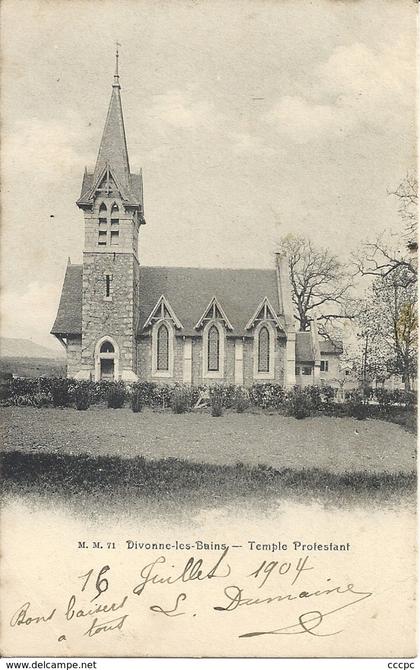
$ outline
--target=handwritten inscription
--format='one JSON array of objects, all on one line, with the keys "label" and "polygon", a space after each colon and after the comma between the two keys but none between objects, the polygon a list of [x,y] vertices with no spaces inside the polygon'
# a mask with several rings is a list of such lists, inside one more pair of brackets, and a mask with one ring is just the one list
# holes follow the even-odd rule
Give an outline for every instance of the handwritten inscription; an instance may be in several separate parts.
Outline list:
[{"label": "handwritten inscription", "polygon": [[[373,596],[372,591],[359,589],[355,584],[322,576],[314,558],[308,555],[289,561],[284,553],[284,561],[262,559],[250,570],[243,570],[240,563],[234,563],[234,557],[227,547],[216,556],[201,558],[190,556],[181,563],[172,563],[170,555],[160,555],[133,572],[136,576],[123,593],[116,588],[112,565],[94,566],[82,575],[75,574],[73,587],[63,604],[58,603],[46,612],[34,608],[29,600],[15,609],[9,621],[10,627],[27,627],[43,625],[53,636],[59,625],[64,627],[59,640],[67,639],[70,633],[82,635],[87,639],[105,635],[118,635],[132,619],[134,625],[139,617],[161,617],[182,623],[188,618],[212,613],[219,618],[222,628],[229,618],[229,630],[239,639],[265,636],[304,635],[319,637],[329,637],[343,632],[343,618],[335,620],[342,611],[351,611]],[[243,614],[258,608],[258,628],[243,629]],[[345,618],[346,625],[351,625],[352,616]]]}]

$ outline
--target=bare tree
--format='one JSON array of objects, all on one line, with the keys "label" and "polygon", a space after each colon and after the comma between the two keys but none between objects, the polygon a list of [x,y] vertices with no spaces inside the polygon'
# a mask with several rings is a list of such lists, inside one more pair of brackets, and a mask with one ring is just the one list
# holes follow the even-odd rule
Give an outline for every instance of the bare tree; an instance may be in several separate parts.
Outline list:
[{"label": "bare tree", "polygon": [[418,216],[418,182],[415,174],[407,174],[404,179],[394,191],[388,193],[397,198],[399,203],[398,210],[404,225],[404,237],[408,244],[417,244]]},{"label": "bare tree", "polygon": [[389,234],[383,233],[373,241],[366,242],[354,256],[354,263],[361,276],[367,276],[387,278],[390,274],[397,270],[403,270],[402,274],[398,273],[398,277],[406,283],[417,283],[417,239],[418,217],[418,185],[416,177],[408,174],[395,190],[388,193],[398,199],[398,211],[402,219],[403,229],[397,233],[393,232]]},{"label": "bare tree", "polygon": [[315,247],[310,240],[302,236],[288,235],[280,239],[279,252],[287,256],[289,265],[289,273],[292,289],[292,298],[295,309],[295,317],[299,324],[299,330],[307,331],[312,320],[316,317],[326,333],[330,325],[340,319],[348,319],[353,317],[353,306],[350,296],[353,281],[346,267],[328,249]]}]

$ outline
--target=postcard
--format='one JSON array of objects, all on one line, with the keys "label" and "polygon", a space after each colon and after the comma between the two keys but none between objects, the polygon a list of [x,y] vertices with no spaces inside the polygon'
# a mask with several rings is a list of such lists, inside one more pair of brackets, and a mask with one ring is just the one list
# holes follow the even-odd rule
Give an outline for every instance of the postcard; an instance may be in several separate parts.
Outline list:
[{"label": "postcard", "polygon": [[416,656],[416,446],[417,348],[416,3],[406,0],[228,0],[54,0],[2,1],[2,165],[0,410],[2,423],[1,652],[4,657],[104,657],[405,658]]}]

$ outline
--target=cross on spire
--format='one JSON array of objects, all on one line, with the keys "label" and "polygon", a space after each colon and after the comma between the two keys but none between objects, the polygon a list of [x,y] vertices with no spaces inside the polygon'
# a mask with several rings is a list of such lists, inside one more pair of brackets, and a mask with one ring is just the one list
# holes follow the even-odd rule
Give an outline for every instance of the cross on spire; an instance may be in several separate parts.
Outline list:
[{"label": "cross on spire", "polygon": [[119,57],[119,51],[118,47],[122,46],[121,45],[117,40],[115,44],[116,44],[115,60],[116,60],[115,64],[114,85],[115,86],[120,86],[119,81],[119,71],[118,67]]},{"label": "cross on spire", "polygon": [[110,169],[122,188],[129,189],[130,171],[124,125],[120,93],[120,89],[118,65],[120,43],[116,41],[114,83],[113,83],[110,103],[96,163],[94,174],[94,183],[98,179],[106,166]]}]

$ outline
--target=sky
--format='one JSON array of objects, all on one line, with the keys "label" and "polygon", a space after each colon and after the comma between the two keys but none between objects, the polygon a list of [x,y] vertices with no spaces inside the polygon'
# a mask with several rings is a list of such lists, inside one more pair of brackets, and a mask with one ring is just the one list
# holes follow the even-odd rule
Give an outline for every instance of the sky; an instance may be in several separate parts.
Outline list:
[{"label": "sky", "polygon": [[120,80],[131,171],[143,168],[146,225],[140,231],[140,260],[141,264],[222,267],[272,267],[276,240],[289,233],[303,234],[345,259],[366,238],[399,225],[397,203],[388,194],[416,164],[415,125],[415,74],[416,3],[409,0],[174,0],[2,0],[2,103],[1,332],[4,336],[29,338],[48,347],[59,346],[49,332],[56,312],[68,256],[74,264],[81,262],[83,245],[83,214],[76,206],[85,165],[93,169],[110,97],[114,66],[115,41],[120,42]]}]

